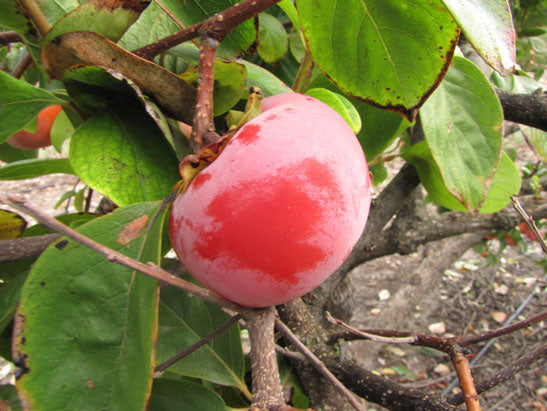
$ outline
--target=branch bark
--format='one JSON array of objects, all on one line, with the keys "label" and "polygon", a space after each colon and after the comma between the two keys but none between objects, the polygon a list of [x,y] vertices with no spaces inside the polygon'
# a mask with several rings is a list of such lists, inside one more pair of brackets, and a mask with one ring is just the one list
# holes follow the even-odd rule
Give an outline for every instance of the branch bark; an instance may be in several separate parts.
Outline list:
[{"label": "branch bark", "polygon": [[547,92],[539,89],[530,94],[523,94],[510,92],[500,89],[495,89],[502,106],[505,120],[507,120],[537,128],[547,132]]}]

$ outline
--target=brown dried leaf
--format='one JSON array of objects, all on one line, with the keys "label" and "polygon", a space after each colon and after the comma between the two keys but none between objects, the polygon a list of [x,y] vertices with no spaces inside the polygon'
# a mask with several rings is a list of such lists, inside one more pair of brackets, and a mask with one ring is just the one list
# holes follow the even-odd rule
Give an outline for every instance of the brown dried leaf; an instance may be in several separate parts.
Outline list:
[{"label": "brown dried leaf", "polygon": [[72,32],[61,35],[42,49],[42,60],[44,68],[51,78],[62,79],[65,71],[72,66],[83,63],[116,70],[134,82],[147,95],[151,96],[169,116],[181,121],[191,123],[193,119],[196,92],[195,88],[173,73],[150,61],[141,58],[117,45],[103,36],[93,32],[79,31],[81,32]]}]

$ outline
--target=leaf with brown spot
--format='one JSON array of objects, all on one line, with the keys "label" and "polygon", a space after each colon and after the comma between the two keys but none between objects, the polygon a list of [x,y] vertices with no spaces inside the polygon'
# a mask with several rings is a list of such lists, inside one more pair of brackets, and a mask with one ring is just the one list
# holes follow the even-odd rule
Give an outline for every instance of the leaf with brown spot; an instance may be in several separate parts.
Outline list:
[{"label": "leaf with brown spot", "polygon": [[42,62],[47,73],[53,78],[62,79],[64,72],[75,64],[83,63],[116,70],[134,82],[141,89],[143,93],[152,97],[167,114],[178,120],[191,123],[193,119],[196,89],[178,76],[156,64],[141,58],[122,48],[103,36],[93,32],[81,31],[63,34],[57,37],[42,50]]},{"label": "leaf with brown spot", "polygon": [[139,236],[142,229],[146,227],[148,221],[149,215],[144,215],[137,218],[125,226],[119,234],[116,240],[120,245],[126,245]]}]

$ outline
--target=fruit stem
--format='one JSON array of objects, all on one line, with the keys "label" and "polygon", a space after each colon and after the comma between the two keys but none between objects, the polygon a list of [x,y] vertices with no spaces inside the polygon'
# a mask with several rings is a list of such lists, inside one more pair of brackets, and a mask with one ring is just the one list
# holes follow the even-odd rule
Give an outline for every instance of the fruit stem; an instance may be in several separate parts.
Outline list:
[{"label": "fruit stem", "polygon": [[274,333],[274,327],[276,315],[275,311],[273,307],[269,307],[246,315],[251,347],[252,387],[253,399],[251,409],[263,410],[269,410],[285,405],[276,357]]}]

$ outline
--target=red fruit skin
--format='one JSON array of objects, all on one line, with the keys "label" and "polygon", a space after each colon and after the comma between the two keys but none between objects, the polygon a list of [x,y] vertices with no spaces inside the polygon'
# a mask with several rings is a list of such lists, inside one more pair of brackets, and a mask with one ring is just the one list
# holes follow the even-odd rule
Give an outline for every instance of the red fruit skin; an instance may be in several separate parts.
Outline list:
[{"label": "red fruit skin", "polygon": [[62,109],[62,107],[58,105],[53,105],[45,108],[38,114],[37,122],[38,124],[36,132],[30,132],[25,130],[21,130],[9,138],[6,142],[7,143],[12,146],[19,149],[36,149],[46,147],[51,145],[50,131],[56,117]]},{"label": "red fruit skin", "polygon": [[203,285],[228,299],[244,306],[261,307],[280,304],[309,293],[335,271],[348,255],[362,233],[367,219],[371,198],[368,169],[361,146],[347,123],[331,108],[318,100],[300,94],[290,93],[266,98],[263,102],[263,112],[239,130],[218,158],[192,181],[187,191],[175,199],[170,216],[169,229],[172,245],[182,263],[191,275]]}]

